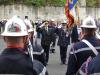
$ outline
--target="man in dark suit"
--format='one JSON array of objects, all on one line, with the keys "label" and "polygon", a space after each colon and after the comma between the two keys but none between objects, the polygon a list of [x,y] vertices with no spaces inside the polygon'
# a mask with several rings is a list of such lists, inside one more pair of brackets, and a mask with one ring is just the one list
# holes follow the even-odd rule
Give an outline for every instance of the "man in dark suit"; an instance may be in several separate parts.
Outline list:
[{"label": "man in dark suit", "polygon": [[60,48],[60,52],[61,64],[66,64],[66,58],[67,54],[66,56],[68,44],[70,43],[70,38],[68,29],[66,27],[66,21],[65,21],[63,22],[62,23],[62,27],[57,29],[57,33],[59,37],[58,41],[58,45]]},{"label": "man in dark suit", "polygon": [[50,27],[49,28],[49,24],[47,20],[46,22],[44,22],[38,29],[37,27],[37,31],[41,33],[42,36],[41,41],[41,46],[43,47],[46,57],[46,63],[48,63],[49,57],[49,53],[50,45],[52,41],[52,38],[54,31],[55,30]]}]

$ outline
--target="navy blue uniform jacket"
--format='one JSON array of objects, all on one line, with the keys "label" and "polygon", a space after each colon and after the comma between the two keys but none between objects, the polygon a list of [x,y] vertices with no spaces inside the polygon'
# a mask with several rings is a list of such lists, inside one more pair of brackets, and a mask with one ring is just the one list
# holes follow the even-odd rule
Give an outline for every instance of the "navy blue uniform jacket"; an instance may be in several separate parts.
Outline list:
[{"label": "navy blue uniform jacket", "polygon": [[[90,56],[94,57],[95,55],[93,51],[87,46],[88,45],[81,41],[77,43],[72,47],[69,58],[67,71],[66,74],[67,75],[72,75],[76,74],[76,73],[80,67],[83,63],[84,62],[86,61],[89,56]],[[100,51],[100,42],[98,42],[96,38],[92,36],[87,36],[83,38],[87,40],[96,48],[96,50]]]},{"label": "navy blue uniform jacket", "polygon": [[32,62],[28,54],[27,56],[23,51],[23,49],[15,48],[6,48],[0,56],[0,74],[16,74],[31,75],[38,75],[42,72],[44,67],[43,66],[41,63],[35,60],[34,60],[33,64]]}]

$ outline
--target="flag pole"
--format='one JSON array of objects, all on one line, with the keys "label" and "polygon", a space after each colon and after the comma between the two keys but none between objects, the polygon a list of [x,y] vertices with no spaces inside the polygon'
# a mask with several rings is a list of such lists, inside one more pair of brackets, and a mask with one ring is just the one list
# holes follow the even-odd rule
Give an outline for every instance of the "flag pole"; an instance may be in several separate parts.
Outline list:
[{"label": "flag pole", "polygon": [[80,24],[80,22],[79,11],[78,5],[77,3],[75,7],[77,18],[78,23]]}]

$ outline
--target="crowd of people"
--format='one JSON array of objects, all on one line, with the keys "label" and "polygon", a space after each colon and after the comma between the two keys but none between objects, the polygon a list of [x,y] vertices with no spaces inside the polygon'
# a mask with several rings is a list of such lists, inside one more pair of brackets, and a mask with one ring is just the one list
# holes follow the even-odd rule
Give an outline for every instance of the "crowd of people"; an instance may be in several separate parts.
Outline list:
[{"label": "crowd of people", "polygon": [[[55,48],[56,44],[56,40],[57,41],[57,44],[59,47],[60,52],[60,56],[61,64],[63,65],[67,65],[67,71],[65,75],[82,75],[99,74],[100,70],[99,63],[99,59],[100,55],[99,54],[100,46],[100,42],[97,37],[96,34],[97,24],[96,26],[95,20],[91,17],[89,16],[84,19],[82,23],[82,25],[78,22],[76,20],[72,28],[69,28],[68,25],[68,21],[66,20],[60,21],[62,22],[57,22],[53,19],[47,20],[41,21],[43,20],[37,20],[33,25],[33,22],[28,19],[28,15],[27,17],[26,15],[24,20],[22,19],[18,16],[14,16],[5,22],[4,27],[4,32],[0,34],[3,36],[4,41],[6,44],[6,46],[0,56],[0,74],[15,74],[34,75],[49,75],[47,70],[46,67],[48,65],[49,59],[49,53],[54,53],[56,52]],[[85,73],[83,68],[81,71],[79,70],[84,62],[88,59],[89,55],[90,56],[95,59],[90,61],[88,66],[85,67],[86,71],[86,73]],[[83,40],[88,41],[97,51],[98,53],[97,57],[94,52],[94,51],[90,50],[93,49],[89,47],[87,43],[83,42]],[[68,63],[66,62],[67,56],[68,45],[70,45],[71,43],[71,50],[70,50]],[[41,43],[39,44],[37,43],[38,37],[41,41]],[[58,42],[57,40],[55,39],[58,39]]]}]

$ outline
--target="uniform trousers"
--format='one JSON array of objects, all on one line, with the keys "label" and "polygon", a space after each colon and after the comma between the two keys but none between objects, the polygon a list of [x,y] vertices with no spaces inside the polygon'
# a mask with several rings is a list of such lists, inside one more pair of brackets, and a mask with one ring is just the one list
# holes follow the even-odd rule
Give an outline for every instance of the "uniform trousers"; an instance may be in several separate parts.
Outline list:
[{"label": "uniform trousers", "polygon": [[42,45],[42,46],[44,50],[46,61],[46,65],[48,63],[49,57],[49,53],[50,45]]},{"label": "uniform trousers", "polygon": [[65,64],[66,62],[67,51],[67,47],[69,46],[60,46],[60,55],[61,63]]}]

